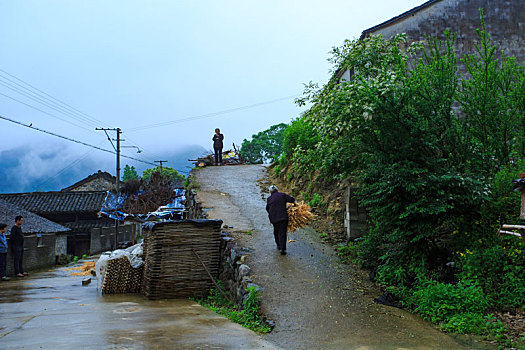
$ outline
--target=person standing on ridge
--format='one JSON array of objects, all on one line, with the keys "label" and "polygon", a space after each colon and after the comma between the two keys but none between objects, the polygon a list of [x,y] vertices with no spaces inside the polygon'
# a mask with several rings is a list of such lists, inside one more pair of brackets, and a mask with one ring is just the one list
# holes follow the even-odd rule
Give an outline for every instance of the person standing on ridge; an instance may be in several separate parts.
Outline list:
[{"label": "person standing on ridge", "polygon": [[287,232],[288,222],[288,215],[286,203],[294,203],[295,199],[287,194],[278,191],[277,186],[273,185],[269,187],[270,195],[267,200],[266,210],[269,215],[269,219],[274,228],[274,236],[277,247],[280,251],[281,255],[285,255],[286,253]]},{"label": "person standing on ridge", "polygon": [[23,263],[24,241],[24,235],[21,228],[23,221],[23,216],[15,216],[15,225],[11,228],[10,241],[10,246],[12,251],[13,257],[15,275],[18,277],[23,277],[28,275],[28,273],[23,271]]},{"label": "person standing on ridge", "polygon": [[215,132],[215,133],[212,139],[214,143],[213,145],[215,154],[215,165],[222,165],[222,155],[223,143],[224,135],[220,133],[220,129],[216,127]]}]

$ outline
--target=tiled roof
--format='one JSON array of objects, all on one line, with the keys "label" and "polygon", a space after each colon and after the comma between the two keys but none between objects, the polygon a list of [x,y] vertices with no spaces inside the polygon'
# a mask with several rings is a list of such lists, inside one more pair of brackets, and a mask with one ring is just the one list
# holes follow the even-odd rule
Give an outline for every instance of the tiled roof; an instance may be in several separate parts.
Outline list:
[{"label": "tiled roof", "polygon": [[40,215],[62,213],[76,213],[99,212],[106,197],[106,191],[84,191],[80,192],[38,192],[26,193],[0,194],[0,199],[16,206]]},{"label": "tiled roof", "polygon": [[66,188],[62,189],[63,192],[66,192],[71,191],[78,188],[85,184],[98,178],[102,178],[106,180],[111,183],[115,184],[116,182],[116,177],[107,172],[103,172],[99,170],[98,172],[91,175],[90,175],[84,179],[79,181],[76,183]]},{"label": "tiled roof", "polygon": [[21,215],[24,219],[22,227],[22,231],[25,233],[57,233],[70,231],[69,229],[37,215],[26,210],[17,207],[7,202],[0,199],[0,222],[8,225],[8,231],[14,224],[14,220],[16,216]]}]

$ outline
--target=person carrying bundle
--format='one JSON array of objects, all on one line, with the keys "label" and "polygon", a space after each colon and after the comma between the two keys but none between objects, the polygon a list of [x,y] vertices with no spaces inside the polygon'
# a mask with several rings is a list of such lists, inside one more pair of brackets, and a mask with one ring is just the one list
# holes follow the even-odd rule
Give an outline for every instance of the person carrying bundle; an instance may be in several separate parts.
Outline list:
[{"label": "person carrying bundle", "polygon": [[281,255],[286,255],[286,249],[288,221],[287,203],[294,203],[295,199],[287,194],[278,191],[277,186],[273,185],[269,187],[270,196],[267,200],[266,210],[268,213],[270,222],[271,222],[274,228],[274,236],[277,247],[280,251]]}]

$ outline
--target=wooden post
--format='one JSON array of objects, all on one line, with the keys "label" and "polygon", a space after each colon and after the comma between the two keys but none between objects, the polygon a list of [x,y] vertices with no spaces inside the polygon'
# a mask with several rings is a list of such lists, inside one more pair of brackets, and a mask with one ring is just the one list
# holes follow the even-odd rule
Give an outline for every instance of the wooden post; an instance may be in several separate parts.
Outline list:
[{"label": "wooden post", "polygon": [[524,188],[520,190],[521,194],[521,206],[520,219],[525,220],[525,188]]}]

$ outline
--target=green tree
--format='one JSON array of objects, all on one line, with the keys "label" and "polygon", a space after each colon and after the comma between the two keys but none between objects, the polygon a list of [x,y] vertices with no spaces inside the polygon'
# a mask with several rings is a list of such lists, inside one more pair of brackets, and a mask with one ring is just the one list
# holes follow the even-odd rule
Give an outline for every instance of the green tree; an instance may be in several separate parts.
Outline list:
[{"label": "green tree", "polygon": [[482,157],[479,161],[485,165],[484,169],[487,174],[492,175],[502,166],[509,166],[515,156],[524,157],[525,145],[524,140],[525,132],[523,128],[525,124],[524,95],[525,80],[523,67],[519,66],[515,58],[506,57],[503,53],[498,52],[497,48],[491,44],[489,35],[485,30],[485,25],[482,16],[482,29],[476,30],[479,40],[479,44],[475,44],[475,54],[468,55],[463,60],[471,78],[463,81],[460,98],[461,108],[468,123],[464,124],[466,131],[476,143],[477,153]]},{"label": "green tree", "polygon": [[133,179],[139,179],[138,173],[137,172],[134,166],[125,165],[123,174],[122,179],[123,182]]},{"label": "green tree", "polygon": [[[178,171],[172,168],[168,167],[163,167],[162,170],[162,174],[166,176],[168,176],[174,181],[180,180],[184,180],[185,176],[181,174],[178,173]],[[144,170],[143,173],[142,177],[144,180],[148,180],[154,172],[160,172],[161,171],[159,166],[157,166],[157,167]]]},{"label": "green tree", "polygon": [[274,161],[281,155],[283,147],[283,135],[284,131],[287,127],[286,123],[281,123],[272,126],[268,129],[260,132],[253,136],[251,141],[244,139],[240,151],[243,158],[253,164]]}]

